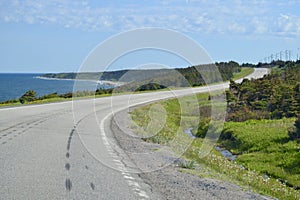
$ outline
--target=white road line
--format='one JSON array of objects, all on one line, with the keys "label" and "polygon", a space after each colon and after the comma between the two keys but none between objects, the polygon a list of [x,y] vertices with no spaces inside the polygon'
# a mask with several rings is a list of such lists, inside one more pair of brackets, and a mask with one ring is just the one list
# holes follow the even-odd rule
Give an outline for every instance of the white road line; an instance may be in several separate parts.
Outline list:
[{"label": "white road line", "polygon": [[105,146],[111,156],[117,167],[123,176],[123,177],[127,183],[137,195],[144,199],[149,199],[149,197],[146,192],[141,189],[141,187],[135,179],[135,178],[131,176],[127,171],[126,173],[126,166],[121,162],[119,157],[116,155],[115,151],[111,147],[105,132],[104,123],[107,119],[113,115],[113,113],[109,113],[111,114],[106,115],[101,121],[100,125],[101,135]]}]

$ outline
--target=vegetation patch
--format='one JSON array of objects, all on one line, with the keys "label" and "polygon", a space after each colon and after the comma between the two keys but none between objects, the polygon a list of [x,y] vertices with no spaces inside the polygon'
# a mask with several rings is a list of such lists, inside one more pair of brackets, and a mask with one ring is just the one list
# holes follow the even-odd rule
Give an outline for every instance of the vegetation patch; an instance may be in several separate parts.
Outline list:
[{"label": "vegetation patch", "polygon": [[252,80],[243,79],[245,80],[240,84],[231,81],[229,91],[227,92],[228,110],[228,114],[227,121],[244,121],[250,119],[280,119],[284,117],[297,117],[300,109],[300,61],[294,62],[289,61],[287,62],[278,61],[278,63],[274,62],[275,67],[272,69],[271,74],[267,75],[263,78]]},{"label": "vegetation patch", "polygon": [[195,161],[192,160],[192,161],[187,160],[183,160],[179,162],[178,167],[188,169],[194,169],[195,167]]},{"label": "vegetation patch", "polygon": [[[281,199],[299,199],[300,192],[296,189],[299,184],[299,161],[300,155],[299,150],[299,143],[290,140],[288,136],[288,128],[293,125],[295,118],[290,119],[270,120],[253,120],[242,122],[226,122],[224,131],[221,136],[225,139],[220,140],[218,144],[223,146],[232,152],[238,155],[237,160],[233,162],[222,156],[219,151],[213,150],[206,158],[199,158],[199,151],[202,146],[203,138],[198,138],[194,139],[183,155],[186,159],[194,162],[193,165],[200,165],[201,169],[192,169],[195,167],[190,167],[189,163],[180,163],[181,168],[185,169],[189,169],[188,172],[204,177],[215,178],[234,183],[240,185],[246,189],[250,188],[259,193],[272,196]],[[172,146],[173,139],[178,133],[179,123],[181,114],[178,100],[173,99],[168,101],[158,102],[165,107],[166,112],[170,114],[166,123],[162,130],[152,137],[147,137],[145,141]],[[140,127],[146,127],[150,120],[148,113],[149,110],[155,103],[136,109],[130,113],[132,118]],[[198,94],[199,105],[208,105],[209,94]],[[142,133],[137,129],[133,129],[138,134]],[[200,126],[207,126],[206,122],[201,125],[200,119]],[[193,133],[197,136],[197,129]],[[231,136],[224,137],[225,133]],[[202,120],[208,120],[204,116]],[[184,135],[183,129],[180,134]]]},{"label": "vegetation patch", "polygon": [[[110,81],[118,81],[130,83],[130,82],[134,82],[135,90],[136,83],[139,82],[143,85],[150,83],[155,83],[161,85],[165,87],[185,87],[205,85],[206,84],[203,76],[204,74],[198,73],[205,71],[207,76],[206,79],[211,81],[210,83],[226,81],[233,79],[235,74],[239,73],[242,69],[240,65],[233,61],[228,62],[223,62],[212,64],[200,65],[192,66],[184,68],[168,69],[158,69],[136,70],[123,70],[103,72],[93,72],[71,73],[61,73],[55,74],[51,73],[42,75],[42,77],[48,78],[67,79],[99,80]],[[220,77],[216,77],[214,73],[210,74],[206,72],[211,72],[213,68],[217,69],[220,73]],[[131,88],[129,83],[125,88],[126,89]]]},{"label": "vegetation patch", "polygon": [[288,128],[294,125],[295,118],[289,118],[291,119],[268,120],[251,120],[244,122],[226,122],[224,132],[231,135],[230,139],[222,140],[220,143],[232,152],[238,155],[237,160],[236,158],[237,163],[241,164],[247,168],[254,170],[266,175],[277,179],[289,186],[296,189],[300,189],[300,144],[294,140],[290,140],[288,133]]},{"label": "vegetation patch", "polygon": [[[202,146],[210,120],[211,101],[212,97],[208,94],[197,94],[197,104],[200,110],[181,110],[181,106],[178,102],[190,102],[189,107],[193,109],[195,102],[187,100],[192,97],[183,97],[179,99],[173,99],[155,103],[136,109],[131,112],[131,117],[139,126],[144,127],[152,120],[148,113],[152,106],[156,104],[163,106],[167,114],[167,119],[163,128],[156,134],[145,139],[145,141],[158,143],[170,146],[176,148],[173,144],[174,138],[181,134],[183,138],[188,137],[184,132],[185,128],[193,128],[191,133],[198,138],[192,140],[191,144],[186,150],[184,154],[185,159],[194,161],[196,166],[201,166],[200,168],[190,169],[183,166],[180,171],[196,174],[202,177],[209,177],[229,181],[262,194],[269,195],[279,199],[285,199],[298,200],[300,197],[300,144],[298,135],[300,128],[300,121],[299,116],[300,104],[298,88],[300,73],[300,68],[299,63],[281,62],[268,64],[274,67],[271,74],[259,80],[247,80],[239,84],[231,82],[230,89],[226,96],[229,110],[229,114],[217,145],[221,146],[237,156],[236,161],[230,161],[224,157],[217,150],[212,150],[209,155],[203,158],[199,158],[199,152]],[[190,127],[188,122],[182,128],[181,118],[187,118],[193,121],[198,116],[198,127]],[[138,134],[140,133],[138,129],[133,129]],[[277,85],[273,85],[276,81]]]}]

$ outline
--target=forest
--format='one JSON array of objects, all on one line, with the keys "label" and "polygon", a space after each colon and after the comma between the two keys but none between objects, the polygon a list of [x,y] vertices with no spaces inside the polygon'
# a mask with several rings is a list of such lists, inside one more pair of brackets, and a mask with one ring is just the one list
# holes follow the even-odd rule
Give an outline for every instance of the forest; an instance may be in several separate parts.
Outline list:
[{"label": "forest", "polygon": [[[227,93],[227,122],[226,122],[220,138],[220,144],[225,147],[238,156],[237,161],[242,164],[261,173],[274,178],[279,182],[288,187],[294,189],[295,195],[300,188],[300,156],[299,145],[300,137],[300,61],[295,62],[287,61],[289,62],[278,61],[268,64],[272,66],[270,74],[266,75],[262,78],[254,80],[245,80],[240,84],[230,81],[230,87]],[[283,195],[288,200],[287,195]]]},{"label": "forest", "polygon": [[211,69],[215,66],[220,72],[220,77],[209,77],[210,82],[222,81],[228,80],[232,78],[234,73],[240,72],[241,66],[237,63],[233,61],[228,62],[222,62],[213,64],[192,66],[187,68],[165,69],[159,69],[137,70],[123,70],[103,72],[94,72],[72,73],[57,73],[59,74],[50,73],[40,76],[46,78],[71,79],[101,80],[111,81],[128,82],[147,82],[151,81],[166,86],[166,87],[173,86],[179,87],[184,86],[199,86],[205,84],[205,82],[203,78],[199,72],[204,72],[206,73],[212,71]]},{"label": "forest", "polygon": [[300,105],[300,61],[296,62],[283,62],[281,61],[279,65],[274,65],[270,74],[267,75],[263,78],[252,80],[244,79],[242,83],[238,84],[233,81],[230,82],[230,87],[227,93],[228,113],[227,121],[244,121],[250,119],[280,119],[284,117],[288,118],[292,117],[296,117],[299,115]]}]

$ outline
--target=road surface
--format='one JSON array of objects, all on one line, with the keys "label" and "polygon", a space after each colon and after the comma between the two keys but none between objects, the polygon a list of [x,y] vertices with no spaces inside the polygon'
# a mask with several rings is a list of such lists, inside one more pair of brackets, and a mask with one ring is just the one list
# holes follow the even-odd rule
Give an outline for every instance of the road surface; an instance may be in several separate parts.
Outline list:
[{"label": "road surface", "polygon": [[[118,199],[158,199],[159,197],[138,175],[119,171],[124,167],[123,158],[110,148],[109,139],[112,135],[109,123],[113,113],[126,108],[130,106],[166,98],[175,97],[173,92],[164,91],[149,93],[114,96],[113,105],[110,97],[82,100],[71,102],[56,103],[41,105],[37,105],[0,109],[0,199]],[[211,86],[180,90],[176,90],[176,95],[187,95],[196,92],[205,92],[228,87],[228,82]],[[247,78],[256,78],[261,77],[269,71],[266,69],[257,69]]]}]

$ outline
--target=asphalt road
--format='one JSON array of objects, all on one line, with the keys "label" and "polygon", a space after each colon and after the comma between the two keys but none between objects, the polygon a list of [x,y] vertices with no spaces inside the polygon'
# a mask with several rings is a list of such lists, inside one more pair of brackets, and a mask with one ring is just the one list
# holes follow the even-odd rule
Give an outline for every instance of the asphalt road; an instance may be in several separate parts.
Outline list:
[{"label": "asphalt road", "polygon": [[[180,90],[148,93],[129,95],[124,95],[109,97],[68,102],[0,109],[0,199],[128,199],[156,199],[160,197],[138,175],[122,171],[125,167],[134,169],[134,164],[128,167],[128,162],[123,162],[124,158],[120,150],[116,150],[117,146],[112,145],[113,138],[110,128],[110,120],[114,113],[134,105],[167,98],[201,92],[205,92],[228,87],[228,82],[211,86]],[[267,69],[257,69],[247,78],[258,78],[267,73]]]}]

